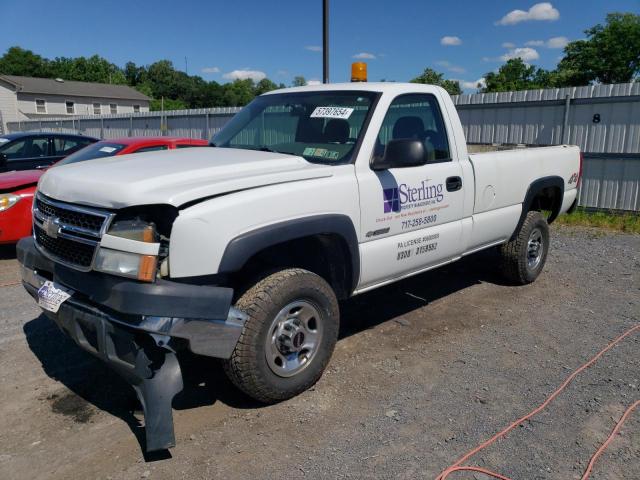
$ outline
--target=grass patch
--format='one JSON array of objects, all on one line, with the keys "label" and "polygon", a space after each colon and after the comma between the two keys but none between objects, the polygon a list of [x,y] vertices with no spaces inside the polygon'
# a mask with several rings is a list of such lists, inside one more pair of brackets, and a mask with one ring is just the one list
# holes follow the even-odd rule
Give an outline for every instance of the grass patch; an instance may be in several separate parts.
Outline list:
[{"label": "grass patch", "polygon": [[570,214],[565,214],[558,217],[557,222],[558,224],[574,226],[586,226],[631,233],[640,233],[640,215],[636,213],[618,213],[602,211],[591,212],[578,208]]}]

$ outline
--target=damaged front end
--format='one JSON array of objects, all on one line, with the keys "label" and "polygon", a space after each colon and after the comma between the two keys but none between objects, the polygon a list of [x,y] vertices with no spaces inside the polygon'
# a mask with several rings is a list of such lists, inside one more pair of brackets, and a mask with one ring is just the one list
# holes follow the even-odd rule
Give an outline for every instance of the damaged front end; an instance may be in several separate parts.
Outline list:
[{"label": "damaged front end", "polygon": [[104,361],[125,379],[135,390],[144,410],[146,446],[148,452],[166,449],[175,446],[172,411],[172,398],[183,389],[182,374],[176,353],[183,348],[200,355],[221,358],[230,358],[240,336],[246,316],[231,305],[234,290],[229,288],[186,284],[163,279],[148,283],[93,271],[82,271],[53,260],[44,253],[34,238],[24,238],[17,244],[17,254],[22,270],[23,285],[34,300],[39,301],[39,290],[46,285],[55,285],[71,295],[61,303],[55,312],[44,310],[45,315],[53,321],[82,348]]}]

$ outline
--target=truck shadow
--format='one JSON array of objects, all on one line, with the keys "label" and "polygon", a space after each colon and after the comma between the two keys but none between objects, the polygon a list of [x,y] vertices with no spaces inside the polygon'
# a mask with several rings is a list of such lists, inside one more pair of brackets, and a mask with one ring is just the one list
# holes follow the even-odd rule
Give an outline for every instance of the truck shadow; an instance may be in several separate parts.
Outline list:
[{"label": "truck shadow", "polygon": [[11,245],[0,245],[0,260],[12,260],[16,258],[16,248],[14,244],[9,244]]},{"label": "truck shadow", "polygon": [[[77,397],[66,403],[73,407],[61,412],[72,416],[76,421],[84,417],[73,408],[84,409],[91,405],[123,420],[129,427],[138,440],[141,450],[145,452],[145,439],[141,408],[133,390],[126,382],[99,360],[81,349],[57,328],[53,322],[42,315],[24,324],[23,329],[29,346],[40,362],[45,373],[51,378],[61,383]],[[495,270],[497,259],[493,251],[477,254],[433,272],[428,272],[358,296],[342,303],[342,322],[340,340],[427,305],[435,300],[482,282],[502,284],[501,278]],[[179,356],[185,388],[174,398],[173,407],[177,410],[190,409],[221,402],[232,407],[242,409],[254,409],[264,407],[237,390],[224,375],[219,361],[190,354]],[[154,455],[144,455],[147,461],[163,459],[170,456],[167,452]]]}]

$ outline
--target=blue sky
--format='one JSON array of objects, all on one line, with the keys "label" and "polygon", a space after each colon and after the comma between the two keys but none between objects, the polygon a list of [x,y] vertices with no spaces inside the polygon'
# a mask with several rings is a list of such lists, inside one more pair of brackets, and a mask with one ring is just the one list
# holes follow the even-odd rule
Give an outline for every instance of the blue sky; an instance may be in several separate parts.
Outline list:
[{"label": "blue sky", "polygon": [[[3,20],[0,32],[0,50],[17,44],[47,57],[98,54],[121,66],[129,60],[146,65],[160,59],[170,59],[178,69],[184,69],[187,56],[189,73],[220,82],[239,77],[250,76],[257,79],[264,75],[275,81],[289,84],[295,75],[303,75],[309,80],[320,80],[322,75],[321,32],[321,0],[236,1],[116,0],[2,0]],[[640,12],[640,0],[559,0],[540,4],[535,1],[503,1],[499,2],[404,0],[332,0],[330,30],[331,82],[348,81],[354,56],[366,57],[370,80],[408,81],[428,66],[443,72],[449,78],[460,79],[467,91],[487,72],[498,68],[505,58],[520,56],[529,63],[548,68],[556,66],[565,41],[583,38],[585,29],[604,20],[606,13],[616,11]]]}]

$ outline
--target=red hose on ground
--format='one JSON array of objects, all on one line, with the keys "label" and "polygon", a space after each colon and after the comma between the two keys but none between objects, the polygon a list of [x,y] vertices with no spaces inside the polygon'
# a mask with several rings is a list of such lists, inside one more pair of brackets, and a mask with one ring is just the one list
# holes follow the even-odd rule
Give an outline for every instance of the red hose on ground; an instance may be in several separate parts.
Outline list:
[{"label": "red hose on ground", "polygon": [[[505,435],[522,423],[534,416],[546,407],[550,403],[572,382],[575,377],[595,363],[598,359],[622,340],[636,331],[640,330],[640,324],[638,324],[622,334],[610,343],[587,362],[572,373],[543,403],[526,415],[515,421],[492,437],[470,451],[440,473],[435,480],[444,480],[452,473],[458,471],[470,471],[482,473],[501,480],[512,480],[502,475],[479,467],[465,466],[461,466],[461,464],[480,451],[492,444],[497,440]],[[599,456],[606,448],[629,415],[640,403],[638,400],[625,412],[607,439],[592,457],[586,470],[581,480],[586,480],[590,474],[594,464]]]}]

